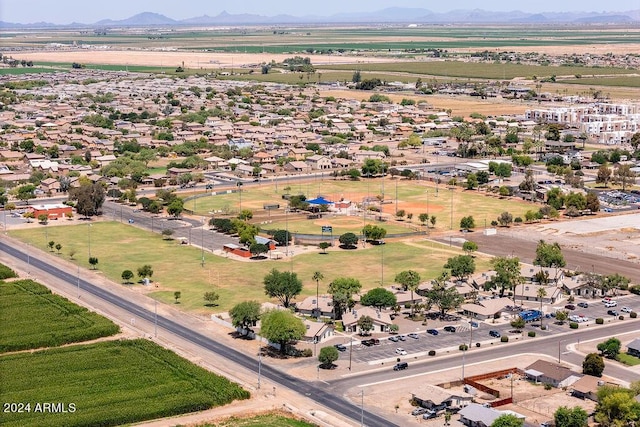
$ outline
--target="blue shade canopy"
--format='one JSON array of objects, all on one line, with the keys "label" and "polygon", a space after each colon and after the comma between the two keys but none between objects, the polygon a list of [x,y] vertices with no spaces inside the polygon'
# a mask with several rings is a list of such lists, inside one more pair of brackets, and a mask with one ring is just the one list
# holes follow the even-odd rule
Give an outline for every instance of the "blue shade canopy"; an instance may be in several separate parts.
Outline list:
[{"label": "blue shade canopy", "polygon": [[329,201],[322,197],[319,197],[314,199],[308,200],[305,201],[310,204],[321,205],[328,205],[334,203],[330,201]]}]

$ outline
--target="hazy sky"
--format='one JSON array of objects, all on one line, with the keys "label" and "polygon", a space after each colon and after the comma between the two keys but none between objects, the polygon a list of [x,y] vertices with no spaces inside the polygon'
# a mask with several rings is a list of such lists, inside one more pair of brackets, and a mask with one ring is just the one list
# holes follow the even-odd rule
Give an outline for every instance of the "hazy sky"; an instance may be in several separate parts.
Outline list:
[{"label": "hazy sky", "polygon": [[300,0],[238,0],[230,2],[217,0],[0,0],[0,20],[8,22],[29,23],[42,21],[63,24],[74,22],[91,23],[104,19],[124,19],[141,12],[154,12],[163,14],[174,19],[181,19],[204,15],[214,16],[225,10],[231,14],[246,13],[266,15],[288,14],[297,16],[312,15],[325,16],[342,12],[354,12],[373,11],[393,6],[398,7],[419,7],[438,12],[444,12],[455,9],[472,9],[479,8],[492,11],[502,11],[519,10],[526,12],[565,11],[622,11],[640,8],[640,2],[636,0],[540,0],[528,2],[515,2],[511,0],[488,0],[481,2],[474,0],[450,0],[446,1],[420,0],[324,0],[320,1]]}]

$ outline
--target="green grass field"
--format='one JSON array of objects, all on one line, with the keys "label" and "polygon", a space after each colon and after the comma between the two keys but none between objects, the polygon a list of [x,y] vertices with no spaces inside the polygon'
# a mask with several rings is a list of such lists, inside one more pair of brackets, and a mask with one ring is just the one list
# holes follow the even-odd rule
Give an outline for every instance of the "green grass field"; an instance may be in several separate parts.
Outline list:
[{"label": "green grass field", "polygon": [[612,76],[603,77],[572,79],[562,80],[562,83],[577,85],[582,85],[591,87],[594,86],[602,86],[625,87],[633,87],[635,88],[640,87],[640,75],[633,76],[620,76],[610,77]]},{"label": "green grass field", "polygon": [[[230,381],[206,370],[147,340],[124,340],[85,345],[79,345],[38,352],[0,356],[0,371],[2,375],[2,387],[0,391],[0,401],[30,403],[30,413],[0,413],[0,424],[6,427],[53,426],[114,426],[202,410],[226,404],[238,399],[249,399],[249,393]],[[36,403],[62,403],[69,410],[73,404],[75,411],[66,413],[50,413],[36,412]]]},{"label": "green grass field", "polygon": [[118,326],[105,318],[73,303],[65,298],[52,294],[50,290],[43,286],[30,280],[20,280],[11,282],[0,282],[0,344],[0,352],[7,352],[20,350],[59,346],[64,344],[85,341],[115,334],[119,331]]},{"label": "green grass field", "polygon": [[633,366],[640,365],[640,358],[633,356],[630,355],[626,353],[621,353],[617,355],[617,360],[622,363],[628,366]]},{"label": "green grass field", "polygon": [[0,68],[0,75],[16,75],[36,73],[51,73],[58,72],[61,70],[51,68],[39,67],[29,67],[25,68],[21,67],[17,68]]},{"label": "green grass field", "polygon": [[[236,261],[205,252],[205,265],[201,267],[201,248],[181,245],[176,241],[163,240],[161,236],[132,226],[115,222],[96,222],[91,227],[91,254],[99,259],[98,271],[88,274],[102,274],[116,282],[121,282],[121,272],[126,269],[134,270],[145,264],[152,265],[154,272],[152,278],[160,287],[151,292],[151,296],[166,303],[174,303],[174,291],[181,291],[180,308],[201,313],[213,313],[227,310],[237,303],[252,299],[266,301],[262,279],[273,268],[284,270],[292,269],[303,282],[302,297],[315,294],[315,283],[311,279],[315,271],[323,272],[325,280],[320,283],[320,292],[326,292],[329,282],[338,277],[348,276],[358,278],[366,290],[380,285],[381,278],[385,286],[391,285],[396,274],[403,270],[412,269],[420,273],[425,280],[437,277],[449,257],[461,254],[458,249],[426,241],[410,242],[389,242],[385,245],[353,250],[331,249],[325,256],[314,246],[299,248],[302,253],[290,259],[258,261]],[[57,226],[48,228],[48,240],[59,242],[65,247],[72,247],[76,250],[75,261],[88,269],[88,228],[84,226]],[[43,228],[17,230],[9,234],[47,251]],[[219,307],[206,307],[202,294],[213,290],[220,294]],[[488,259],[477,258],[478,270],[489,269]],[[61,256],[67,256],[64,248]]]}]

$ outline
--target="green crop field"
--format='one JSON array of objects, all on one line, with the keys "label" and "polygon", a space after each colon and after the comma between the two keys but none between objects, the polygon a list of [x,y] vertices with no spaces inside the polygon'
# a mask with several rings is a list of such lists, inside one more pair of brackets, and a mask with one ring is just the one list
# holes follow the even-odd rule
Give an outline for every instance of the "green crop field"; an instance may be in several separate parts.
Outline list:
[{"label": "green crop field", "polygon": [[50,68],[40,67],[36,67],[18,68],[0,68],[0,75],[19,75],[23,74],[44,73],[51,73],[58,72],[61,70]]},{"label": "green crop field", "polygon": [[601,86],[624,87],[631,87],[636,88],[640,87],[640,72],[634,76],[626,76],[604,77],[588,78],[572,79],[562,80],[562,83],[577,85],[592,86]]},{"label": "green crop field", "polygon": [[463,77],[487,79],[512,79],[516,77],[530,77],[534,76],[542,77],[554,75],[571,75],[580,74],[584,76],[596,75],[629,74],[632,70],[620,68],[573,67],[563,66],[544,66],[507,63],[479,63],[456,61],[429,61],[419,62],[412,62],[344,64],[318,66],[317,69],[348,70],[353,71],[358,70],[370,72],[396,72],[436,76]]},{"label": "green crop field", "polygon": [[101,316],[75,304],[60,296],[52,294],[50,290],[43,286],[30,280],[21,280],[10,282],[0,282],[0,344],[0,352],[5,352],[58,346],[64,344],[85,341],[115,334],[119,331],[118,326]]},{"label": "green crop field", "polygon": [[[230,403],[235,400],[249,398],[249,393],[230,381],[199,367],[150,341],[140,339],[104,342],[90,345],[79,345],[31,353],[0,356],[0,371],[2,375],[2,386],[0,390],[0,401],[28,403],[30,412],[0,414],[0,424],[6,427],[53,426],[112,426],[203,410]],[[61,403],[68,412],[64,413],[38,412],[38,403]]]}]

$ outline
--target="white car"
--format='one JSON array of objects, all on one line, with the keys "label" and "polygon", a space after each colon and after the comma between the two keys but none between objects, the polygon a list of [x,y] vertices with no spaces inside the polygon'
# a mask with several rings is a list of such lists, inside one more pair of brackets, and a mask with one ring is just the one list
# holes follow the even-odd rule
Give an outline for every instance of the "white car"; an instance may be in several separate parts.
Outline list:
[{"label": "white car", "polygon": [[618,306],[617,305],[617,302],[613,300],[611,300],[609,301],[604,303],[605,307],[609,308]]},{"label": "white car", "polygon": [[407,355],[407,351],[402,348],[398,348],[395,350],[396,354],[403,355]]},{"label": "white car", "polygon": [[631,313],[632,311],[632,309],[628,307],[627,308],[626,306],[621,308],[621,311],[627,313]]}]

